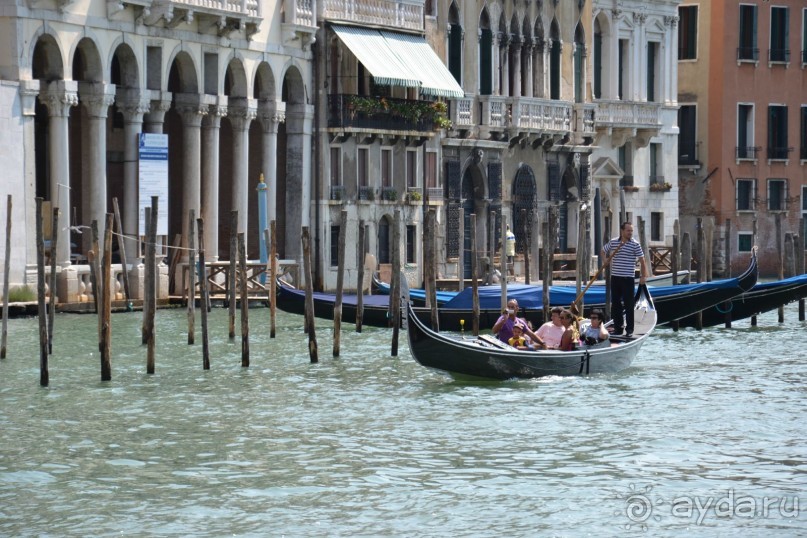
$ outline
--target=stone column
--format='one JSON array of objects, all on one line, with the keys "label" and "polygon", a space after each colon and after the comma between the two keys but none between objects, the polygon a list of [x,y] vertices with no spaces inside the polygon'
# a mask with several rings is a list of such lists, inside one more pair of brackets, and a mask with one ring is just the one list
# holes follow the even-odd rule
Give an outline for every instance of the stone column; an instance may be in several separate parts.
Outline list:
[{"label": "stone column", "polygon": [[[183,189],[182,212],[181,216],[183,245],[187,245],[186,241],[189,236],[189,225],[188,214],[193,209],[196,215],[201,215],[201,126],[203,117],[208,113],[208,106],[202,103],[199,94],[176,94],[175,99],[175,106],[182,119],[183,129]],[[182,257],[187,259],[187,251]]]},{"label": "stone column", "polygon": [[262,168],[267,188],[267,219],[269,223],[277,218],[277,139],[279,124],[285,121],[285,108],[279,107],[275,108],[275,103],[267,102],[260,106],[259,116],[263,130]]},{"label": "stone column", "polygon": [[151,90],[151,104],[149,112],[144,115],[144,133],[163,134],[164,115],[170,108],[172,104],[172,94],[169,92],[162,92]]},{"label": "stone column", "polygon": [[[58,207],[61,211],[63,216],[69,215],[70,210],[69,145],[69,138],[68,121],[70,108],[78,104],[78,84],[74,81],[64,81],[60,80],[48,83],[47,88],[40,93],[40,100],[47,106],[49,114],[49,135],[50,199],[54,207]],[[70,255],[70,231],[68,226],[61,226],[53,232],[58,234],[58,241],[55,255],[58,265],[64,268],[71,266]]]},{"label": "stone column", "polygon": [[14,236],[24,238],[25,243],[25,283],[31,282],[31,277],[36,278],[36,242],[30,238],[36,226],[35,213],[36,179],[35,126],[36,100],[40,93],[40,80],[21,80],[19,89],[24,141],[23,142],[25,163],[24,170],[25,198],[21,201],[14,201],[15,207],[18,203],[23,209],[24,221],[21,226],[24,233]]},{"label": "stone column", "polygon": [[202,189],[201,197],[202,209],[201,215],[205,223],[205,235],[206,259],[210,261],[218,261],[219,236],[218,232],[219,222],[219,142],[221,118],[227,116],[227,96],[218,96],[216,104],[209,106],[208,114],[204,117],[202,125],[202,153],[201,157]]},{"label": "stone column", "polygon": [[511,68],[514,74],[513,81],[512,96],[516,98],[521,97],[521,54],[522,42],[518,37],[513,39],[513,59]]},{"label": "stone column", "polygon": [[248,170],[249,128],[252,121],[257,115],[257,108],[254,100],[242,98],[231,98],[228,113],[233,130],[232,210],[238,210],[238,233],[248,233],[248,203],[249,189]]},{"label": "stone column", "polygon": [[139,255],[139,242],[137,238],[139,234],[139,212],[138,167],[139,135],[142,131],[144,114],[149,112],[151,103],[149,98],[142,95],[138,89],[121,89],[117,90],[117,98],[118,108],[124,116],[124,161],[122,215],[121,215],[123,234],[127,237],[124,242],[127,260],[132,263]]},{"label": "stone column", "polygon": [[523,46],[524,62],[525,66],[524,73],[525,81],[524,96],[529,97],[534,97],[534,90],[533,57],[534,39],[527,40]]},{"label": "stone column", "polygon": [[510,96],[509,81],[509,71],[510,67],[508,59],[509,57],[509,47],[510,41],[509,36],[503,35],[501,39],[501,45],[499,53],[500,54],[501,72],[501,80],[500,95],[505,96]]},{"label": "stone column", "polygon": [[677,59],[678,43],[678,37],[677,26],[679,18],[675,15],[664,19],[669,26],[667,43],[668,47],[667,62],[662,71],[667,73],[667,86],[668,90],[665,98],[667,103],[673,105],[677,104],[677,85],[678,63]]},{"label": "stone column", "polygon": [[101,83],[93,83],[79,82],[79,97],[86,110],[88,122],[87,128],[88,160],[88,182],[83,185],[89,188],[87,199],[89,207],[85,213],[88,222],[97,221],[98,225],[99,237],[104,237],[105,229],[105,216],[108,211],[107,196],[106,157],[106,124],[109,107],[114,103],[115,93],[115,86]]},{"label": "stone column", "polygon": [[[491,56],[493,63],[493,72],[492,76],[493,80],[492,95],[500,95],[501,87],[500,82],[502,74],[501,73],[500,50],[502,35],[497,33],[494,36],[492,45],[493,49]],[[481,39],[481,32],[480,37]]]}]

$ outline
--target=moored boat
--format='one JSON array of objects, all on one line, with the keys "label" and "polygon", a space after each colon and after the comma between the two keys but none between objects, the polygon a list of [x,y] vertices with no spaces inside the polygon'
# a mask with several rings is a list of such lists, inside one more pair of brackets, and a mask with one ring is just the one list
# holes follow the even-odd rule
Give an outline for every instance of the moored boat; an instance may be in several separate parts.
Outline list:
[{"label": "moored boat", "polygon": [[612,337],[608,340],[591,346],[582,345],[574,351],[543,350],[535,351],[515,349],[491,337],[463,337],[456,334],[439,333],[427,328],[413,309],[408,304],[408,338],[411,354],[416,361],[425,367],[438,370],[460,378],[483,378],[504,380],[514,378],[532,378],[550,376],[572,376],[618,372],[630,366],[644,342],[656,326],[656,312],[644,286],[644,295],[637,302],[634,336],[630,338]]}]

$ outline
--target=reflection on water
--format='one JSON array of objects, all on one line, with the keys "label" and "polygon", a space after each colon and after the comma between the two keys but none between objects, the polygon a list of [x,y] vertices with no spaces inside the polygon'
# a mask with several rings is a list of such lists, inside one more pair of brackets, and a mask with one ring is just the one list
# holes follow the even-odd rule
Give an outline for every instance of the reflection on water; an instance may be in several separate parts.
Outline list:
[{"label": "reflection on water", "polygon": [[9,355],[0,368],[0,535],[100,536],[105,535],[316,536],[441,535],[464,536],[608,535],[647,529],[648,535],[717,534],[767,535],[775,528],[791,535],[807,533],[807,516],[775,508],[754,514],[672,514],[673,499],[734,500],[797,499],[807,484],[803,406],[805,375],[793,343],[801,341],[806,323],[796,321],[796,307],[788,307],[785,326],[776,324],[776,313],[761,316],[758,329],[743,321],[730,330],[657,330],[630,369],[618,375],[483,383],[458,382],[420,367],[409,356],[403,332],[399,358],[389,357],[389,331],[367,328],[359,336],[345,326],[340,359],[332,359],[329,325],[318,320],[320,364],[310,365],[300,317],[280,314],[276,340],[268,339],[268,310],[251,310],[251,368],[240,368],[240,338],[228,341],[226,310],[211,312],[211,371],[202,371],[201,343],[188,347],[184,311],[158,311],[158,355],[155,376],[145,374],[145,349],[140,346],[140,314],[114,315],[113,381],[101,383],[94,316],[59,315],[48,388],[38,387],[37,320],[10,320]]}]

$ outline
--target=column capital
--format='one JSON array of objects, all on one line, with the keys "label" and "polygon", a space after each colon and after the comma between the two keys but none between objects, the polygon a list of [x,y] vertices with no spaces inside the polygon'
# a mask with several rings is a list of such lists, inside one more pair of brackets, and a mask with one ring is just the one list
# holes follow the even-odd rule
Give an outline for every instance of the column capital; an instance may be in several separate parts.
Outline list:
[{"label": "column capital", "polygon": [[142,122],[144,114],[149,113],[151,106],[151,102],[150,95],[145,95],[136,89],[130,88],[117,88],[115,101],[118,108],[124,116],[125,122],[134,123]]},{"label": "column capital", "polygon": [[106,118],[108,115],[108,109],[115,101],[116,89],[115,85],[92,82],[79,82],[79,93],[80,101],[85,107],[90,117],[97,118]]},{"label": "column capital", "polygon": [[39,95],[40,91],[40,80],[20,80],[19,90],[21,101],[21,107],[23,116],[34,116],[35,114],[36,99]]},{"label": "column capital", "polygon": [[258,116],[258,107],[256,99],[240,98],[230,98],[228,108],[228,115],[235,130],[248,130],[250,123]]},{"label": "column capital", "polygon": [[285,103],[278,103],[266,100],[260,103],[258,109],[258,118],[261,123],[265,133],[277,133],[279,124],[285,122]]},{"label": "column capital", "polygon": [[184,127],[200,127],[203,117],[208,114],[209,105],[203,101],[202,96],[195,94],[174,94],[174,106],[182,118]]},{"label": "column capital", "polygon": [[39,99],[48,109],[50,117],[67,117],[71,107],[78,105],[79,100],[78,93],[78,84],[74,81],[65,81],[61,80],[48,83],[46,88],[40,92]]}]

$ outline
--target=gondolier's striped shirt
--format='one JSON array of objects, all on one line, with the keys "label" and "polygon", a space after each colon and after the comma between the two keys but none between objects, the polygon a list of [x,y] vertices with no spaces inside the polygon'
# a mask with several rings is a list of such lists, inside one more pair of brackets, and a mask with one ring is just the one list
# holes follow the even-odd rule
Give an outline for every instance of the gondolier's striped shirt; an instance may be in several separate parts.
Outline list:
[{"label": "gondolier's striped shirt", "polygon": [[[630,239],[616,254],[611,262],[611,276],[635,278],[635,266],[637,258],[643,258],[644,254],[640,244],[634,239]],[[603,249],[607,256],[621,244],[620,238],[614,238],[607,243]]]}]

